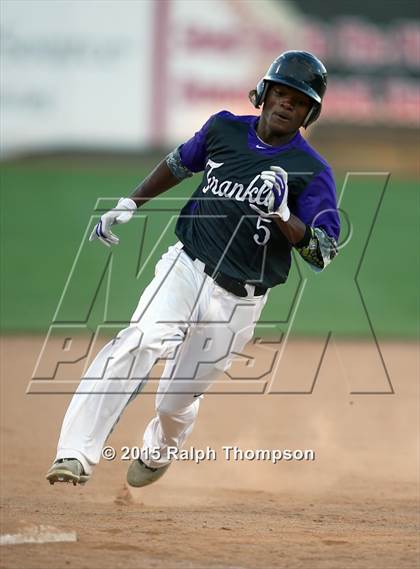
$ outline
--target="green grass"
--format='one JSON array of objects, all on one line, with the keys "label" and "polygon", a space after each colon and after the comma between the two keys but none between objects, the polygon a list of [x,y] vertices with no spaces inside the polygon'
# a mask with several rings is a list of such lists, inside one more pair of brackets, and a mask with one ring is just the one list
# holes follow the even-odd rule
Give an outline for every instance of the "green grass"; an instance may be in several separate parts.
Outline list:
[{"label": "green grass", "polygon": [[[154,200],[144,210],[151,212],[146,223],[142,217],[117,229],[122,244],[112,254],[112,274],[107,292],[106,280],[102,281],[94,308],[89,312],[110,252],[100,245],[89,245],[84,237],[98,198],[114,198],[108,202],[111,208],[115,199],[127,194],[147,172],[142,163],[135,169],[131,163],[89,164],[45,161],[2,165],[1,181],[1,325],[4,332],[47,331],[55,315],[64,287],[68,283],[56,320],[73,323],[88,321],[90,328],[103,321],[120,323],[128,320],[144,287],[152,277],[154,264],[160,255],[175,238],[172,224],[168,229],[168,221],[183,204],[198,182],[198,177],[188,180],[167,194],[163,205],[174,212],[162,212],[162,203]],[[288,283],[273,290],[257,331],[261,334],[286,332],[293,316],[292,334],[300,335],[323,335],[330,331],[341,336],[371,336],[370,321],[376,334],[385,337],[415,338],[418,334],[418,293],[420,278],[418,248],[418,186],[416,182],[391,179],[382,197],[384,177],[362,176],[349,182],[341,204],[352,223],[353,233],[349,243],[325,272],[316,275],[301,262],[294,264]],[[137,272],[157,243],[154,253],[138,279]],[[79,248],[80,254],[71,279],[69,275]],[[144,235],[143,255],[139,260],[139,246]],[[356,270],[363,303],[355,283]],[[303,291],[299,302],[292,302]],[[104,312],[106,292],[108,308]],[[342,179],[338,179],[339,191]]]}]

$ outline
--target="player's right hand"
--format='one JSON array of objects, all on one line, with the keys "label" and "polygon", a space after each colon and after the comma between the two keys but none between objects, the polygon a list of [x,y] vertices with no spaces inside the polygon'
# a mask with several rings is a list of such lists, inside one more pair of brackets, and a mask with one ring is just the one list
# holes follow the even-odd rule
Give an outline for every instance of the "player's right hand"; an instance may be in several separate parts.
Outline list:
[{"label": "player's right hand", "polygon": [[121,198],[115,208],[102,215],[99,222],[97,223],[90,236],[88,241],[94,241],[96,238],[108,247],[119,244],[119,239],[111,230],[111,226],[117,223],[127,223],[132,217],[137,208],[136,202],[129,198]]}]

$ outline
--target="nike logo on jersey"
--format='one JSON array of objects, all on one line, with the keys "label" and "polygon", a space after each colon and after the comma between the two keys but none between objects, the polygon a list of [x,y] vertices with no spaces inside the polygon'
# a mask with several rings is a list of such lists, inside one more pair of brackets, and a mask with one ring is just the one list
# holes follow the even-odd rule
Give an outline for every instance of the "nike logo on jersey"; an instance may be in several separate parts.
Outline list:
[{"label": "nike logo on jersey", "polygon": [[256,147],[256,148],[260,149],[264,149],[267,147],[261,146],[257,144]]}]

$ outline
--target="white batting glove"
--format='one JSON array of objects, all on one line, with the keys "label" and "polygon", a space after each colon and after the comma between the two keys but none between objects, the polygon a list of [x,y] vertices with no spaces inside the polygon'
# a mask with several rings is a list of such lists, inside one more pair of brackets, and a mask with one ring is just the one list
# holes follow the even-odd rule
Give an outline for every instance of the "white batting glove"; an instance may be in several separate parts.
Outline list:
[{"label": "white batting glove", "polygon": [[258,212],[261,217],[270,217],[274,215],[279,216],[285,223],[290,219],[290,211],[287,204],[288,194],[288,175],[285,170],[278,166],[271,166],[269,171],[263,171],[260,176],[271,191],[268,198],[267,211],[262,210],[254,204],[250,204],[251,208]]},{"label": "white batting glove", "polygon": [[115,208],[102,215],[99,222],[97,223],[90,236],[88,241],[94,241],[96,238],[108,247],[119,244],[119,239],[111,230],[111,225],[122,223],[127,223],[132,217],[137,208],[136,202],[129,198],[121,198]]}]

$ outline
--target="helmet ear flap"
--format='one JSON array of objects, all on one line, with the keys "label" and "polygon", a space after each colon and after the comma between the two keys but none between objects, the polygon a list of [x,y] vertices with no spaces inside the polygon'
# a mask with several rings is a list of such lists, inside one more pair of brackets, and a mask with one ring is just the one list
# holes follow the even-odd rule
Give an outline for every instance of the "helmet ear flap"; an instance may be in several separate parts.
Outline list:
[{"label": "helmet ear flap", "polygon": [[249,98],[251,102],[255,108],[259,108],[264,101],[267,92],[268,86],[268,82],[263,79],[258,82],[256,89],[251,91],[249,94]]},{"label": "helmet ear flap", "polygon": [[317,104],[313,104],[302,124],[302,125],[305,129],[312,123],[316,121],[320,114],[321,110],[321,105]]}]

